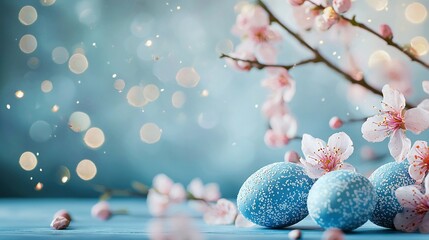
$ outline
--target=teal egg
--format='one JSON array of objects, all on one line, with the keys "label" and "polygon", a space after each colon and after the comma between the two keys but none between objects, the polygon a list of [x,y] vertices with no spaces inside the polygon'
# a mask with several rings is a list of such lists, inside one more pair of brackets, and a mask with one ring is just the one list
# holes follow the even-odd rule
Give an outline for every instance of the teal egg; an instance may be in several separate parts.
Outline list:
[{"label": "teal egg", "polygon": [[415,180],[411,178],[408,172],[409,163],[405,161],[400,163],[392,162],[383,165],[374,171],[369,178],[375,189],[377,196],[377,200],[374,211],[370,218],[370,221],[379,226],[394,229],[394,224],[393,222],[395,215],[403,210],[395,195],[395,192],[399,187],[411,185],[415,184]]},{"label": "teal egg", "polygon": [[314,182],[314,180],[308,177],[305,172],[303,167],[294,163],[278,162],[263,167],[253,174],[245,181],[240,190],[237,197],[237,205],[239,210],[245,218],[258,225],[274,228],[284,227],[292,225],[302,220],[308,215],[307,206],[307,197],[310,189]]},{"label": "teal egg", "polygon": [[367,178],[360,174],[352,171],[338,170],[326,174],[317,180],[309,192],[308,201],[308,206],[309,214],[317,224],[323,228],[338,228],[345,231],[351,231],[363,225],[369,218],[374,210],[376,199],[376,194],[373,186]]}]

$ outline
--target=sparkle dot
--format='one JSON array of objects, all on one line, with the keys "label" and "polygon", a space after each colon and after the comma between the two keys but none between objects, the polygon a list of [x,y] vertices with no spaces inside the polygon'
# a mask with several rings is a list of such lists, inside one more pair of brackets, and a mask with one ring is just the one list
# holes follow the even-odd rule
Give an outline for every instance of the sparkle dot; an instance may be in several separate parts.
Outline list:
[{"label": "sparkle dot", "polygon": [[20,22],[24,25],[30,25],[34,23],[37,20],[38,16],[36,9],[33,7],[28,5],[23,7],[22,7],[19,13],[18,18]]},{"label": "sparkle dot", "polygon": [[151,40],[148,40],[145,42],[145,46],[148,47],[152,46],[152,41]]},{"label": "sparkle dot", "polygon": [[112,78],[116,78],[117,76],[117,74],[113,74],[112,77]]},{"label": "sparkle dot", "polygon": [[325,98],[322,98],[321,101],[324,102],[325,102]]},{"label": "sparkle dot", "polygon": [[81,161],[80,161],[77,166],[76,169],[77,175],[83,180],[87,181],[92,179],[96,176],[97,172],[97,170],[96,166],[91,160],[85,159]]},{"label": "sparkle dot", "polygon": [[206,97],[209,95],[209,91],[206,89],[204,89],[203,91],[202,89],[201,96]]},{"label": "sparkle dot", "polygon": [[51,111],[55,113],[56,112],[58,112],[59,108],[59,106],[55,104],[54,106],[53,104],[53,108],[52,106]]},{"label": "sparkle dot", "polygon": [[41,168],[38,170],[41,172],[44,170]]},{"label": "sparkle dot", "polygon": [[179,10],[181,9],[181,6],[177,6],[176,9]]},{"label": "sparkle dot", "polygon": [[66,183],[69,179],[67,176],[63,176],[61,179],[62,184],[63,183]]},{"label": "sparkle dot", "polygon": [[10,104],[6,104],[6,108],[9,110],[11,108]]},{"label": "sparkle dot", "polygon": [[37,158],[32,152],[28,152],[28,151],[22,154],[19,159],[19,163],[22,169],[27,170],[25,171],[30,171],[34,169],[37,165]]},{"label": "sparkle dot", "polygon": [[19,99],[24,97],[24,92],[21,90],[19,90],[15,92],[15,94],[16,98],[20,98]]},{"label": "sparkle dot", "polygon": [[147,123],[143,125],[140,130],[140,137],[142,141],[146,143],[151,144],[155,143],[159,141],[161,137],[162,131],[155,123]]}]

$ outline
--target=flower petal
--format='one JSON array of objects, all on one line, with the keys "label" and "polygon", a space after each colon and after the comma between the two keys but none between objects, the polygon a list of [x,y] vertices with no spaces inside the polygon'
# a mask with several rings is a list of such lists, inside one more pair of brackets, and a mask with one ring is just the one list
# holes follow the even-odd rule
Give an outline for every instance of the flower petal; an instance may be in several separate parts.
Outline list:
[{"label": "flower petal", "polygon": [[344,170],[351,171],[355,172],[356,170],[354,166],[350,164],[346,163],[341,164],[338,168],[338,170]]},{"label": "flower petal", "polygon": [[159,174],[155,176],[153,180],[153,188],[155,188],[159,193],[164,194],[168,194],[172,187],[174,182],[166,175],[164,174]]},{"label": "flower petal", "polygon": [[422,87],[425,93],[429,94],[429,81],[422,81]]},{"label": "flower petal", "polygon": [[388,111],[401,112],[405,107],[405,99],[402,93],[397,90],[390,87],[391,86],[387,84],[383,86],[382,91],[383,95],[382,108],[384,111]]},{"label": "flower petal", "polygon": [[381,114],[370,117],[362,124],[361,130],[364,139],[370,142],[380,142],[384,140],[385,138],[389,136],[389,134],[388,130],[385,125],[380,124],[384,121],[385,117],[385,114]]},{"label": "flower petal", "polygon": [[196,198],[202,199],[204,195],[204,186],[202,180],[198,178],[194,178],[187,187],[188,191]]},{"label": "flower petal", "polygon": [[178,203],[183,202],[186,198],[186,192],[182,184],[178,183],[175,183],[172,187],[170,193],[169,191],[169,196],[172,202]]},{"label": "flower petal", "polygon": [[416,208],[419,203],[421,202],[423,195],[420,191],[418,187],[415,185],[412,185],[408,186],[400,187],[395,191],[395,195],[398,201],[402,207],[412,209]]},{"label": "flower petal", "polygon": [[167,210],[169,206],[169,198],[165,195],[159,194],[156,190],[152,189],[150,189],[147,198],[147,202],[149,213],[154,216],[157,217],[163,216]]},{"label": "flower petal", "polygon": [[293,79],[289,79],[289,84],[284,87],[283,90],[283,100],[286,102],[290,102],[295,94],[296,90],[296,85],[294,80]]},{"label": "flower petal", "polygon": [[425,99],[416,107],[423,109],[427,111],[429,111],[429,99]]},{"label": "flower petal", "polygon": [[429,233],[429,212],[427,212],[424,216],[421,222],[419,227],[419,231],[422,233]]},{"label": "flower petal", "polygon": [[404,132],[400,129],[395,131],[394,131],[390,139],[388,146],[390,153],[392,156],[396,161],[396,162],[400,162],[404,160],[408,153],[411,147],[411,140],[406,137]]},{"label": "flower petal", "polygon": [[238,227],[243,228],[247,228],[255,226],[255,224],[246,219],[241,213],[238,213],[238,214],[235,220],[235,226]]},{"label": "flower petal", "polygon": [[210,208],[204,215],[204,220],[207,224],[216,225],[223,225],[235,223],[234,222],[238,212],[236,207],[235,204],[230,201],[226,199],[219,199],[216,204],[216,205]]},{"label": "flower petal", "polygon": [[301,147],[302,152],[303,152],[305,159],[320,159],[319,150],[319,149],[324,148],[326,147],[326,143],[322,140],[317,138],[315,138],[308,134],[304,134],[302,138]]},{"label": "flower petal", "polygon": [[352,154],[354,149],[352,140],[350,138],[347,134],[343,132],[339,132],[334,134],[329,137],[328,142],[327,144],[329,148],[335,152],[339,151],[338,155],[342,156],[340,157],[341,161],[343,161],[350,157],[351,153]]},{"label": "flower petal", "polygon": [[218,199],[222,196],[221,195],[219,188],[219,185],[216,183],[207,183],[204,190],[204,197],[203,197],[205,200],[210,202],[220,200]]},{"label": "flower petal", "polygon": [[429,175],[425,178],[424,185],[424,186],[426,190],[425,191],[426,195],[429,195]]},{"label": "flower petal", "polygon": [[325,173],[325,172],[320,165],[314,164],[312,164],[305,160],[301,158],[300,160],[303,165],[308,176],[313,179],[317,179],[324,175]]},{"label": "flower petal", "polygon": [[424,182],[423,181],[423,180],[427,172],[427,167],[422,164],[411,164],[409,167],[408,171],[411,177],[418,183]]},{"label": "flower petal", "polygon": [[415,213],[415,210],[405,208],[402,213],[399,213],[395,216],[394,221],[394,225],[396,229],[401,231],[408,232],[415,232],[418,228],[423,219],[424,215]]},{"label": "flower petal", "polygon": [[417,108],[413,108],[406,111],[404,116],[405,124],[406,129],[411,131],[416,134],[420,134],[423,131],[429,128],[429,112],[419,107],[415,107]]}]

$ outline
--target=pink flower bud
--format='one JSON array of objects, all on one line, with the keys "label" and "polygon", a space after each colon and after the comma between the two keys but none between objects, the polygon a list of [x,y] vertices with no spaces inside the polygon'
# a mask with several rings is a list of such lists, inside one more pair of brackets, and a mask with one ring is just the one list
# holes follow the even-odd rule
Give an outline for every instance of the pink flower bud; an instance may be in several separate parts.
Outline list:
[{"label": "pink flower bud", "polygon": [[66,210],[62,209],[58,211],[54,214],[54,218],[59,217],[63,217],[69,220],[70,222],[72,219],[70,215]]},{"label": "pink flower bud", "polygon": [[300,230],[296,229],[293,230],[288,233],[288,238],[291,240],[296,240],[301,239],[302,235],[302,232]]},{"label": "pink flower bud", "polygon": [[351,0],[333,0],[332,5],[333,7],[336,12],[341,14],[347,12],[351,7]]},{"label": "pink flower bud", "polygon": [[298,6],[302,5],[305,1],[306,0],[289,0],[289,3],[293,6]]},{"label": "pink flower bud", "polygon": [[333,129],[337,129],[343,126],[343,121],[339,118],[336,116],[335,116],[331,118],[329,122],[329,126]]},{"label": "pink flower bud", "polygon": [[330,228],[326,230],[325,230],[322,236],[322,239],[325,240],[344,240],[344,235],[342,231],[340,229],[336,228]]},{"label": "pink flower bud", "polygon": [[98,218],[102,220],[107,220],[112,216],[112,212],[111,211],[108,203],[104,201],[101,201],[94,205],[91,210],[91,215],[96,218]]},{"label": "pink flower bud", "polygon": [[389,25],[385,24],[381,24],[379,28],[379,33],[383,38],[388,39],[389,39],[389,40],[393,38],[393,34],[391,29]]},{"label": "pink flower bud", "polygon": [[284,161],[287,162],[296,163],[300,163],[300,157],[297,152],[293,151],[287,151],[284,156]]},{"label": "pink flower bud", "polygon": [[50,225],[53,229],[60,230],[65,229],[69,226],[70,222],[70,220],[64,217],[60,216],[54,218]]},{"label": "pink flower bud", "polygon": [[264,139],[265,142],[267,146],[274,147],[281,147],[288,144],[289,140],[289,139],[286,135],[279,133],[276,132],[271,129],[268,129],[265,134]]}]

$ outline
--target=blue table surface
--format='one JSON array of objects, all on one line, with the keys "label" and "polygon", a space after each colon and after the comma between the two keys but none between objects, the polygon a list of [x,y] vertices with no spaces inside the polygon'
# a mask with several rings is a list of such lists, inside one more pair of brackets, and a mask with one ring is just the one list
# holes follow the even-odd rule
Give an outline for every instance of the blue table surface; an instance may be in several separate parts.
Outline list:
[{"label": "blue table surface", "polygon": [[[288,239],[287,233],[293,229],[302,229],[303,239],[321,239],[323,231],[308,217],[296,225],[282,229],[270,229],[262,227],[238,228],[232,225],[222,226],[212,226],[204,223],[201,216],[186,205],[171,209],[167,217],[159,218],[153,218],[149,215],[145,201],[140,199],[113,199],[109,201],[112,210],[127,209],[130,214],[124,215],[117,215],[107,221],[102,221],[91,217],[90,210],[92,206],[98,199],[0,199],[0,239],[137,239],[249,239]],[[414,233],[404,233],[382,228],[368,222],[365,225],[352,232],[346,234],[346,239],[388,239],[392,240],[401,239],[429,239],[429,235]],[[74,219],[67,230],[52,230],[49,225],[55,212],[60,209],[67,209]]]}]

